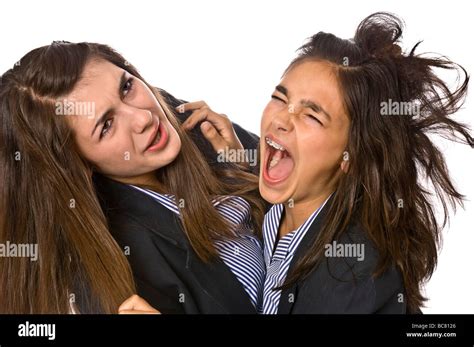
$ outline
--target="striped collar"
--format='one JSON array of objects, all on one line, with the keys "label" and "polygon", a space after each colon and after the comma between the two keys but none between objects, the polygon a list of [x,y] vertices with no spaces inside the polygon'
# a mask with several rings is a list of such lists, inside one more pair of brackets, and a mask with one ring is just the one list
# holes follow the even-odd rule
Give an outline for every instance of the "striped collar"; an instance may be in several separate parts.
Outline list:
[{"label": "striped collar", "polygon": [[294,231],[287,234],[277,241],[284,205],[280,204],[273,206],[265,216],[263,228],[264,248],[264,258],[266,270],[266,274],[263,292],[263,303],[259,312],[266,314],[277,314],[282,292],[281,289],[274,289],[283,285],[286,279],[288,272],[296,251],[301,242],[320,212],[322,210],[332,194],[331,194],[318,209],[316,209],[304,223]]},{"label": "striped collar", "polygon": [[[219,213],[229,224],[235,238],[218,239],[214,241],[214,245],[221,259],[227,266],[241,284],[247,293],[252,303],[257,310],[261,309],[265,271],[265,265],[262,252],[262,244],[253,231],[253,227],[251,219],[251,206],[246,200],[238,196],[220,196],[212,200],[213,205]],[[155,200],[180,217],[180,209],[185,207],[182,201],[176,201],[175,195],[165,194],[160,194],[148,189],[145,189],[132,185],[132,187],[155,199]]]},{"label": "striped collar", "polygon": [[[274,254],[275,247],[284,208],[284,204],[275,204],[265,216],[263,228],[264,248],[264,254],[266,265],[270,264],[272,257],[275,256],[282,257],[283,254]],[[303,224],[295,230],[282,237],[279,241],[284,243],[288,243],[288,248],[286,246],[284,259],[288,256],[293,256],[298,246],[307,232],[309,228],[317,217],[319,213],[324,207],[332,195],[332,193],[323,203],[319,208],[315,210]]]},{"label": "striped collar", "polygon": [[[231,230],[235,232],[237,227],[244,225],[250,229],[252,229],[252,225],[250,212],[251,208],[250,204],[244,199],[238,196],[219,196],[211,200],[212,204],[217,210],[223,212],[227,220],[231,225]],[[168,209],[178,215],[180,215],[180,208],[184,207],[184,201],[177,201],[175,195],[171,194],[161,194],[151,190],[132,185],[130,186],[152,197]]]}]

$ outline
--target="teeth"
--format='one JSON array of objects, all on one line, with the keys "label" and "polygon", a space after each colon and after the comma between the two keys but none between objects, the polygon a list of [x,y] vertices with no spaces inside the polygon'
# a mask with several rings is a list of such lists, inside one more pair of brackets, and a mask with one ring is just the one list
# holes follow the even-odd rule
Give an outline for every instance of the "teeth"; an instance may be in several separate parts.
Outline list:
[{"label": "teeth", "polygon": [[272,168],[278,164],[279,160],[277,159],[272,159],[272,161],[270,163],[269,168]]},{"label": "teeth", "polygon": [[285,148],[281,145],[277,143],[270,139],[271,138],[266,137],[265,140],[266,138],[266,143],[270,146],[280,151],[285,151]]},{"label": "teeth", "polygon": [[162,132],[158,131],[155,139],[152,143],[152,145],[154,145],[158,143],[161,137],[161,133]]},{"label": "teeth", "polygon": [[272,168],[277,165],[283,156],[283,152],[279,150],[273,156],[271,162],[270,160],[269,168]]}]

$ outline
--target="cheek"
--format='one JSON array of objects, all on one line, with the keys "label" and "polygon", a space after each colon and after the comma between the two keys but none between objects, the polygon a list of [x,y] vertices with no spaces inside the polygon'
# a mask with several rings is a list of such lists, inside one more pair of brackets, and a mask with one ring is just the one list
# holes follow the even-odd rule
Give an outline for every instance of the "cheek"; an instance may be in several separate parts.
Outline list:
[{"label": "cheek", "polygon": [[169,129],[170,135],[169,133],[170,139],[170,143],[173,148],[173,151],[175,151],[179,152],[181,149],[181,145],[182,145],[180,136],[179,135],[175,128],[170,123],[169,125]]},{"label": "cheek", "polygon": [[300,161],[302,165],[303,174],[305,171],[312,176],[325,172],[331,171],[339,164],[342,159],[342,153],[343,149],[340,145],[339,141],[333,142],[326,136],[323,135],[315,136],[311,139],[306,141],[302,148]]},{"label": "cheek", "polygon": [[101,170],[108,170],[112,167],[116,167],[124,162],[124,156],[121,151],[117,148],[107,148],[107,146],[99,146],[102,148],[97,148],[95,149],[91,159],[95,166]]},{"label": "cheek", "polygon": [[128,138],[119,139],[118,137],[114,137],[113,141],[110,141],[97,144],[92,148],[89,151],[87,159],[100,171],[104,173],[113,173],[117,170],[126,170],[136,158],[133,145]]}]

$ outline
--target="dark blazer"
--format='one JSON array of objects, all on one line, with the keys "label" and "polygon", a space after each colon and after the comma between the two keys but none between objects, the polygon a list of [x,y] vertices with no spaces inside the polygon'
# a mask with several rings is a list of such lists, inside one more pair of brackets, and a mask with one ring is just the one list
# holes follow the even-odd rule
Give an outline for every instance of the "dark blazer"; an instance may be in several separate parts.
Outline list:
[{"label": "dark blazer", "polygon": [[[354,222],[341,237],[337,244],[364,244],[364,258],[361,262],[354,258],[328,257],[304,280],[286,289],[282,293],[278,309],[278,314],[316,314],[387,313],[402,314],[406,313],[406,296],[401,275],[394,267],[387,271],[381,277],[373,278],[372,274],[377,263],[378,255],[376,250],[361,228]],[[314,239],[321,230],[331,199],[330,199],[311,226],[299,245],[290,265],[289,271],[295,268],[296,263],[307,253]]]},{"label": "dark blazer", "polygon": [[[95,173],[94,181],[100,202],[106,216],[111,233],[125,253],[131,265],[137,287],[137,293],[145,299],[154,307],[164,313],[256,313],[245,290],[231,271],[222,261],[218,260],[206,264],[199,259],[190,244],[175,214],[148,196],[127,185],[112,180]],[[216,155],[209,143],[204,139],[198,127],[192,133],[192,137],[205,156],[211,166],[219,165]],[[245,148],[256,149],[259,138],[234,124],[236,132]],[[183,103],[165,92],[161,91],[168,103],[173,107]],[[191,114],[177,115],[182,122]]]}]

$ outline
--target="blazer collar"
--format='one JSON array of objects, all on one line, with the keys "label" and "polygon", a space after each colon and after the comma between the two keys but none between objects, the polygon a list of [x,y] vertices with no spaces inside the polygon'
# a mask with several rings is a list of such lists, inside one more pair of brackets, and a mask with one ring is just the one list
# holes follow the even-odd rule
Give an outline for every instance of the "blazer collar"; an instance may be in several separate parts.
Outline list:
[{"label": "blazer collar", "polygon": [[[295,252],[294,256],[289,266],[288,273],[292,272],[300,260],[306,255],[325,222],[325,218],[333,199],[334,194],[328,200],[316,219],[312,223]],[[300,284],[296,283],[291,286],[282,291],[282,292],[278,308],[278,314],[289,314],[292,310],[297,297],[299,285]]]},{"label": "blazer collar", "polygon": [[177,216],[151,197],[126,184],[115,181],[99,174],[94,174],[93,178],[96,190],[102,207],[106,216],[116,210],[129,215],[131,219],[164,239],[185,250],[189,250],[190,245],[185,235],[180,229],[180,224]]}]

